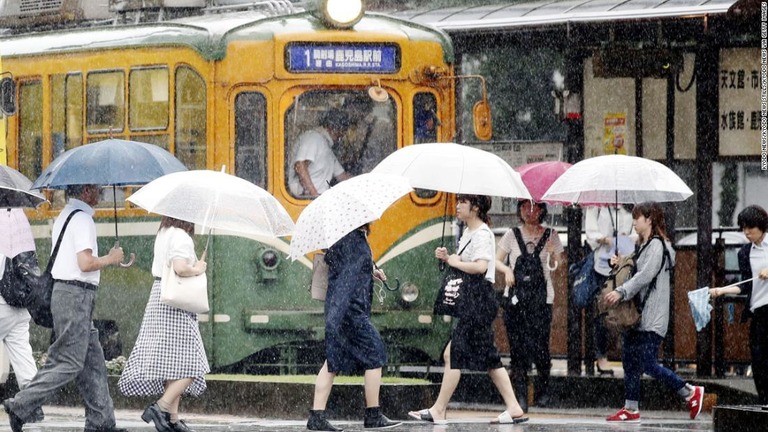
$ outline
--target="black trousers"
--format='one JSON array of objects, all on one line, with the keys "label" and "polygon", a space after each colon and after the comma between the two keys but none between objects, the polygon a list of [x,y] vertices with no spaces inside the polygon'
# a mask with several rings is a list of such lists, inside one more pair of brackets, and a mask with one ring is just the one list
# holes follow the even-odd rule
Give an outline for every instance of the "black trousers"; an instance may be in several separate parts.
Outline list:
[{"label": "black trousers", "polygon": [[508,305],[505,306],[504,321],[510,348],[510,374],[513,380],[523,379],[531,368],[531,364],[535,364],[537,372],[534,389],[536,399],[547,392],[552,365],[550,351],[550,337],[552,318],[552,305],[548,305],[534,309],[524,307]]},{"label": "black trousers", "polygon": [[759,403],[763,405],[768,405],[768,306],[763,306],[755,310],[750,325],[750,346],[752,361],[752,369],[754,382],[757,390]]}]

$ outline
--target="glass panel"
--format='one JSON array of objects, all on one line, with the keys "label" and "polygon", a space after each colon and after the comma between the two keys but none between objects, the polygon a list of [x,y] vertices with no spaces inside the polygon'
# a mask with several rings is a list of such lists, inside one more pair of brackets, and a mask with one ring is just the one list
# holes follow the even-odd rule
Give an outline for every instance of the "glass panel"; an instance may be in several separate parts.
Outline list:
[{"label": "glass panel", "polygon": [[69,74],[66,79],[66,130],[65,149],[69,149],[77,147],[84,143],[83,132],[83,78],[81,74]]},{"label": "glass panel", "polygon": [[414,117],[413,121],[414,127],[414,143],[433,143],[437,141],[437,129],[439,122],[436,113],[436,107],[437,105],[435,96],[431,93],[419,93],[414,96]]},{"label": "glass panel", "polygon": [[237,96],[235,103],[235,175],[251,182],[263,188],[267,187],[266,158],[266,101],[263,94],[251,92],[249,93],[242,93]]},{"label": "glass panel", "polygon": [[131,130],[167,129],[169,117],[168,111],[169,93],[169,76],[167,68],[155,68],[135,70],[131,71],[129,79],[129,125]]},{"label": "glass panel", "polygon": [[[414,125],[414,137],[413,141],[415,144],[424,143],[432,143],[437,142],[437,131],[440,123],[436,113],[437,102],[434,94],[426,92],[414,95],[413,103],[414,115],[413,123]],[[415,189],[415,194],[421,198],[433,198],[438,192],[424,189]]]},{"label": "glass panel", "polygon": [[375,102],[370,99],[366,91],[360,90],[330,91],[318,90],[307,92],[297,96],[285,115],[285,168],[287,189],[295,196],[307,198],[312,196],[299,179],[299,171],[306,169],[311,186],[320,193],[337,181],[352,175],[369,172],[379,161],[397,149],[397,111],[394,100]]},{"label": "glass panel", "polygon": [[87,128],[89,132],[123,132],[124,104],[124,75],[122,71],[116,72],[96,72],[88,74],[87,87]]},{"label": "glass panel", "polygon": [[129,139],[133,141],[142,142],[156,145],[162,148],[167,150],[169,145],[169,139],[167,135],[137,135],[135,136],[130,136]]},{"label": "glass panel", "polygon": [[180,160],[190,169],[206,169],[206,127],[207,123],[206,106],[206,89],[204,80],[192,69],[188,67],[179,67],[176,72],[175,96],[176,122],[175,145],[175,155]]},{"label": "glass panel", "polygon": [[20,84],[18,101],[19,111],[18,117],[19,125],[18,162],[19,171],[31,179],[36,179],[42,172],[43,153],[42,96],[42,86],[40,82],[26,82]]},{"label": "glass panel", "polygon": [[51,98],[51,138],[53,157],[57,156],[64,151],[66,137],[65,133],[66,109],[60,109],[65,106],[66,95],[65,97],[66,76],[62,74],[50,76]]}]

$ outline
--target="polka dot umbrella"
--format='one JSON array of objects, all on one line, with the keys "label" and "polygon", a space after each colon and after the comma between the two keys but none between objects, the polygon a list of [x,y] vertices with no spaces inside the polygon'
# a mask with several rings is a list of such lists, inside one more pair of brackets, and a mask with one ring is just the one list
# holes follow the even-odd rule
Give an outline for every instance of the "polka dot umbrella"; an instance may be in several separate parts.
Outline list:
[{"label": "polka dot umbrella", "polygon": [[386,209],[399,199],[413,190],[405,177],[395,175],[367,173],[357,176],[336,185],[319,196],[303,210],[298,219],[291,240],[289,256],[293,261],[310,252],[330,247],[345,235],[363,225],[380,218]]}]

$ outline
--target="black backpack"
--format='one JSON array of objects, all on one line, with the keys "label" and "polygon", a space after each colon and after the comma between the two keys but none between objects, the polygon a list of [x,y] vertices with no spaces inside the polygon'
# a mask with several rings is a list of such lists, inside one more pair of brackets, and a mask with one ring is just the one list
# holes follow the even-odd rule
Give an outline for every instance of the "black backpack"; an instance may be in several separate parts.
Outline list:
[{"label": "black backpack", "polygon": [[40,272],[38,266],[36,253],[32,251],[23,252],[12,258],[6,256],[5,263],[5,267],[2,279],[0,279],[0,294],[8,305],[19,308],[26,308],[30,300],[30,294],[31,290],[30,281],[39,276]]},{"label": "black backpack", "polygon": [[519,306],[529,308],[534,308],[546,306],[547,291],[547,284],[540,256],[551,234],[551,229],[547,229],[542,236],[535,248],[533,253],[529,253],[523,239],[522,234],[519,228],[514,228],[514,234],[518,243],[521,254],[517,259],[515,263],[514,272],[515,283],[512,299],[517,298],[517,303],[513,302],[512,306]]}]

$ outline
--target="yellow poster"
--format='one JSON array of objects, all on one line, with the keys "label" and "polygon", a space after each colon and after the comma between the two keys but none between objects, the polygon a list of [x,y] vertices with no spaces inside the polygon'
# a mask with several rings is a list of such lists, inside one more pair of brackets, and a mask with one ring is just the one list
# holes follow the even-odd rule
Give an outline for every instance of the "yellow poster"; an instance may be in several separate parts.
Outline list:
[{"label": "yellow poster", "polygon": [[606,113],[604,119],[604,128],[603,145],[605,154],[627,154],[625,142],[627,117],[626,112],[622,112],[618,113]]},{"label": "yellow poster", "polygon": [[[7,156],[6,135],[5,126],[6,118],[0,110],[0,165],[7,165]],[[0,58],[0,71],[2,71],[2,62]]]}]

